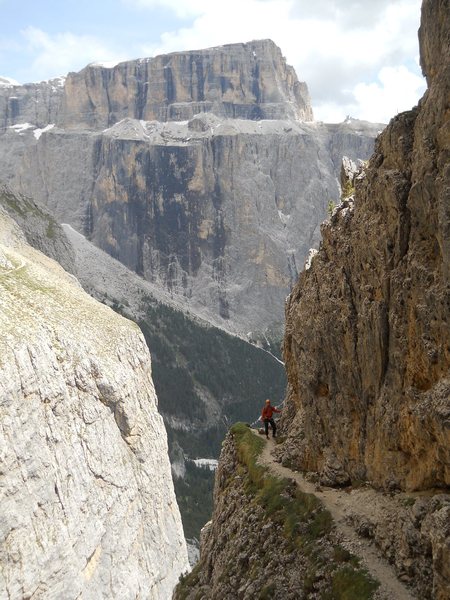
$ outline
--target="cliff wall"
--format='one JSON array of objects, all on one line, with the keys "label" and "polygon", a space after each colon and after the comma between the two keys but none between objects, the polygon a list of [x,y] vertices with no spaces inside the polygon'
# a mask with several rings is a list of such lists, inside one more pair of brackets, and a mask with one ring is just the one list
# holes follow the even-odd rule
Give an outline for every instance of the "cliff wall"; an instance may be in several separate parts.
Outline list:
[{"label": "cliff wall", "polygon": [[0,131],[13,126],[24,124],[29,124],[41,129],[52,123],[56,123],[63,96],[64,76],[52,80],[22,85],[18,85],[0,82]]},{"label": "cliff wall", "polygon": [[180,121],[190,119],[197,113],[210,112],[225,117],[248,119],[283,119],[290,118],[311,121],[313,117],[307,86],[298,80],[293,68],[287,65],[278,47],[270,40],[261,40],[242,44],[233,44],[196,51],[174,53],[141,60],[122,63],[112,68],[107,68],[100,65],[91,65],[79,73],[70,73],[67,80],[58,124],[65,127],[105,128],[126,117],[152,121]]},{"label": "cliff wall", "polygon": [[[309,248],[319,242],[319,224],[326,214],[328,203],[339,197],[338,175],[342,153],[354,158],[368,158],[373,149],[373,141],[382,125],[349,120],[339,125],[314,124],[306,84],[300,83],[278,47],[268,39],[127,62],[109,68],[95,64],[68,76],[63,87],[42,83],[40,88],[2,85],[0,97],[4,103],[4,127],[0,129],[0,161],[3,179],[13,188],[43,203],[60,222],[68,223],[134,271],[179,298],[202,317],[219,319],[223,327],[243,335],[282,327],[284,298],[297,278]],[[14,120],[7,106],[15,102]],[[56,90],[49,100],[47,86]]]},{"label": "cliff wall", "polygon": [[103,132],[84,132],[52,128],[35,141],[32,129],[19,134],[9,129],[0,137],[0,154],[4,148],[4,174],[10,177],[10,185],[34,197],[48,208],[59,221],[70,224],[128,267],[184,301],[189,308],[207,319],[210,313],[229,330],[244,333],[263,330],[282,321],[284,299],[296,280],[309,248],[318,243],[320,222],[326,213],[328,203],[340,195],[337,179],[342,151],[353,159],[369,157],[380,126],[354,121],[338,126],[282,121],[223,120],[211,115],[200,115],[185,123],[156,123],[126,119]]},{"label": "cliff wall", "polygon": [[312,122],[313,116],[307,85],[298,81],[295,70],[287,64],[279,48],[270,40],[258,40],[246,43],[234,44],[195,51],[181,52],[124,62],[110,68],[96,62],[77,73],[72,72],[65,78],[23,85],[0,84],[0,130],[21,123],[29,123],[41,128],[53,122],[62,128],[103,129],[125,118],[152,121],[184,121],[199,113],[210,112],[222,117],[246,119],[293,119]]},{"label": "cliff wall", "polygon": [[0,215],[0,304],[1,352],[0,404],[2,415],[0,427],[0,598],[16,599],[32,597],[37,599],[64,598],[167,598],[180,573],[187,567],[186,549],[167,456],[167,440],[152,381],[150,359],[144,339],[137,327],[86,295],[76,281],[52,260],[28,246],[16,224],[2,211]]},{"label": "cliff wall", "polygon": [[[242,441],[246,435],[257,444],[265,444],[241,425],[233,427],[223,447],[216,478],[214,518],[203,532],[200,562],[189,577],[183,579],[175,591],[175,600],[204,598],[417,598],[445,600],[449,597],[449,493],[450,342],[449,327],[450,170],[449,84],[450,80],[450,14],[446,0],[425,0],[422,7],[421,60],[429,87],[418,107],[395,117],[377,140],[375,151],[365,171],[344,184],[345,197],[322,228],[322,242],[287,299],[284,355],[290,388],[282,418],[278,445],[268,441],[263,453],[281,462],[303,490],[312,487],[328,506],[334,505],[335,525],[314,539],[312,552],[307,551],[310,529],[295,519],[295,510],[289,510],[287,522],[280,513],[295,494],[291,487],[277,487],[258,475],[258,461],[252,463],[252,448]],[[344,531],[347,540],[356,534],[355,554],[359,555],[367,542],[394,567],[399,580],[407,584],[399,593],[383,593],[383,577],[379,590],[359,588],[349,570],[355,559],[339,550],[332,536]],[[344,557],[345,579],[332,561]],[[298,534],[300,542],[295,551],[288,545]]]},{"label": "cliff wall", "polygon": [[286,444],[285,459],[293,460],[299,468],[321,473],[324,480],[338,483],[366,478],[376,486],[393,489],[420,490],[449,486],[450,442],[448,423],[450,412],[449,252],[450,244],[450,144],[448,103],[450,78],[449,15],[447,2],[427,0],[423,5],[420,35],[422,64],[429,87],[418,107],[395,117],[379,138],[363,179],[357,182],[354,196],[340,205],[330,220],[323,225],[321,248],[291,293],[286,306],[286,332],[284,353],[290,386],[289,413],[296,416],[285,426],[290,439]]}]

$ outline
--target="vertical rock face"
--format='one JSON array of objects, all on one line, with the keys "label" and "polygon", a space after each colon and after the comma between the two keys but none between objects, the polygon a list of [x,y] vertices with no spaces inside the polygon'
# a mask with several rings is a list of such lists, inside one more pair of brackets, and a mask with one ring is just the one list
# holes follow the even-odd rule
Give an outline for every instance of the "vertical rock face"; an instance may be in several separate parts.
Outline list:
[{"label": "vertical rock face", "polygon": [[[329,203],[339,196],[338,176],[342,154],[366,160],[372,151],[374,139],[382,125],[350,120],[337,126],[313,122],[306,85],[301,83],[270,39],[122,63],[110,69],[96,64],[67,77],[57,111],[49,108],[48,127],[21,108],[12,125],[6,112],[4,129],[0,129],[0,161],[3,177],[10,185],[46,206],[60,222],[68,223],[134,271],[180,299],[201,317],[219,319],[221,326],[244,335],[282,327],[284,299],[295,281],[310,247],[318,243],[320,225]],[[5,96],[19,93],[15,87],[4,87]]]},{"label": "vertical rock face", "polygon": [[261,331],[274,322],[282,323],[284,299],[297,277],[309,248],[318,242],[319,226],[328,204],[340,194],[336,178],[339,168],[341,151],[354,159],[371,155],[374,138],[380,126],[359,122],[335,126],[284,121],[223,120],[211,115],[200,115],[185,123],[142,122],[127,119],[100,133],[53,129],[43,134],[35,147],[34,138],[25,149],[26,137],[33,138],[31,131],[20,137],[11,131],[4,134],[4,144],[8,142],[9,152],[17,146],[17,159],[4,169],[11,175],[11,183],[47,206],[59,220],[70,224],[128,267],[188,303],[191,309],[213,313],[227,329],[246,333],[251,330]]},{"label": "vertical rock face", "polygon": [[151,376],[150,358],[144,340],[137,327],[86,295],[71,277],[50,259],[26,245],[14,223],[2,212],[0,218],[0,303],[1,353],[0,405],[2,417],[0,428],[0,597],[11,598],[155,598],[168,598],[179,574],[187,565],[186,549],[168,461],[166,434],[159,414]]},{"label": "vertical rock face", "polygon": [[313,120],[307,85],[298,81],[294,69],[287,65],[278,47],[270,40],[260,40],[243,44],[233,44],[204,50],[174,53],[144,60],[124,62],[110,69],[100,65],[90,65],[80,72],[68,74],[59,122],[59,126],[74,127],[105,128],[126,117],[138,119],[164,121],[189,119],[200,112],[211,112],[224,117],[251,119],[276,119],[293,118],[303,120]]},{"label": "vertical rock face", "polygon": [[290,402],[297,415],[286,425],[290,438],[284,453],[304,469],[321,472],[325,480],[368,479],[378,486],[415,490],[449,486],[450,346],[449,317],[450,181],[448,99],[450,80],[449,15],[447,2],[427,0],[423,5],[420,35],[422,64],[430,87],[417,108],[397,116],[379,138],[364,179],[357,183],[354,198],[343,203],[322,229],[323,241],[310,269],[304,272],[289,298],[286,309],[285,357],[291,390]]},{"label": "vertical rock face", "polygon": [[0,130],[13,126],[26,123],[35,125],[37,127],[44,127],[51,123],[56,122],[63,93],[63,88],[65,79],[61,77],[48,81],[37,83],[32,83],[23,85],[3,84],[0,81]]}]

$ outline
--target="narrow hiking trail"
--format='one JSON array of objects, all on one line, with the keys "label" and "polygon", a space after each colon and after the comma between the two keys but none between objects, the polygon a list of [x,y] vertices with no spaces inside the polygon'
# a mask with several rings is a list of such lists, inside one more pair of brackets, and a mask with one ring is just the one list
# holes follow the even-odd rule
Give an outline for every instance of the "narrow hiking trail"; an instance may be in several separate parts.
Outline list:
[{"label": "narrow hiking trail", "polygon": [[[372,506],[345,491],[332,488],[321,488],[317,489],[316,485],[306,480],[302,474],[283,466],[276,461],[272,453],[275,448],[274,440],[270,438],[265,444],[264,449],[258,460],[259,464],[269,468],[272,474],[281,477],[295,480],[302,491],[313,494],[321,500],[332,516],[341,539],[341,544],[348,550],[361,559],[361,563],[374,578],[381,583],[375,595],[376,600],[419,600],[397,577],[393,568],[381,555],[378,549],[370,540],[360,537],[353,527],[346,522],[347,513],[360,512],[361,516],[369,515],[372,510]],[[252,430],[255,435],[259,435],[256,431]]]}]

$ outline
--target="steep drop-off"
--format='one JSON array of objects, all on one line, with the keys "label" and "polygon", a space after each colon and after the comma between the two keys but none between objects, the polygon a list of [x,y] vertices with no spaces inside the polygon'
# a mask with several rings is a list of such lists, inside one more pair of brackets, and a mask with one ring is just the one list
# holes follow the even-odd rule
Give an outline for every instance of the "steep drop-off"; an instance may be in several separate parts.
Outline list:
[{"label": "steep drop-off", "polygon": [[152,381],[150,359],[144,339],[138,328],[88,296],[74,279],[52,260],[28,246],[16,223],[1,210],[0,215],[0,319],[1,338],[0,365],[2,376],[0,380],[0,598],[37,598],[153,598],[157,600],[168,597],[179,573],[187,567],[186,548],[172,482],[167,451],[167,440]]},{"label": "steep drop-off", "polygon": [[358,559],[341,545],[338,533],[334,530],[331,515],[313,495],[302,492],[292,480],[273,476],[259,461],[265,442],[242,423],[233,426],[224,443],[216,477],[214,497],[215,507],[212,520],[202,531],[201,560],[187,577],[182,578],[174,593],[173,600],[193,600],[200,598],[207,600],[249,600],[258,599],[289,600],[324,599],[332,600],[348,598],[369,599],[379,584],[360,566]]},{"label": "steep drop-off", "polygon": [[182,303],[173,299],[153,284],[144,280],[92,244],[68,226],[63,226],[75,250],[77,275],[85,290],[93,296],[139,324],[144,334],[152,356],[152,375],[158,397],[159,408],[166,426],[175,487],[186,537],[199,539],[200,529],[211,516],[213,472],[199,465],[196,459],[218,460],[221,443],[230,424],[241,419],[253,421],[258,414],[264,392],[278,402],[284,395],[286,383],[284,366],[270,353],[205,322],[186,311]]},{"label": "steep drop-off", "polygon": [[0,181],[0,205],[14,220],[19,226],[25,235],[27,242],[32,246],[58,262],[68,272],[75,274],[75,258],[74,251],[61,226],[45,209],[30,198],[14,192]]}]

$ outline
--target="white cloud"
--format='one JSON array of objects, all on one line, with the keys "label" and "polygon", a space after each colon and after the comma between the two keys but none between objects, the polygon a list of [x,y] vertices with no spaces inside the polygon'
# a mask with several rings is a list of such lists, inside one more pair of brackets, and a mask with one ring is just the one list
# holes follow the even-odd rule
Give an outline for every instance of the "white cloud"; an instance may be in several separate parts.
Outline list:
[{"label": "white cloud", "polygon": [[70,71],[80,69],[93,60],[101,60],[105,58],[109,60],[120,60],[121,56],[94,37],[85,35],[78,36],[69,32],[52,35],[34,27],[28,27],[21,32],[34,58],[30,64],[29,71],[33,80],[46,79],[65,74]]},{"label": "white cloud", "polygon": [[377,115],[371,120],[386,122],[397,113],[408,109],[417,103],[417,99],[422,95],[424,88],[424,79],[409,71],[404,65],[397,67],[385,67],[380,70],[377,81],[368,84],[362,83],[357,84],[354,89],[354,96],[358,107],[353,116],[368,115]]},{"label": "white cloud", "polygon": [[172,11],[178,18],[185,18],[202,14],[207,11],[211,1],[209,0],[123,0],[125,4],[139,8],[145,9],[164,8]]}]

